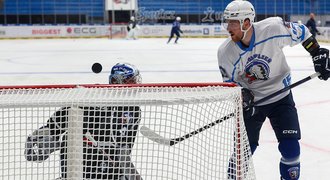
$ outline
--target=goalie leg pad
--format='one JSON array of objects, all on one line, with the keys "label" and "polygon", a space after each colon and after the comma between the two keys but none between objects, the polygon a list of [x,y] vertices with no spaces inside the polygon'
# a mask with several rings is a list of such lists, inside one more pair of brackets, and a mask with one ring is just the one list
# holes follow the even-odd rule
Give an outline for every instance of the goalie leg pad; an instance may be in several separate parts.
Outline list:
[{"label": "goalie leg pad", "polygon": [[279,144],[278,148],[281,153],[282,157],[280,163],[280,170],[281,178],[287,180],[298,180],[300,175],[300,162],[299,158],[300,154],[300,148],[299,143],[297,139],[282,139]]}]

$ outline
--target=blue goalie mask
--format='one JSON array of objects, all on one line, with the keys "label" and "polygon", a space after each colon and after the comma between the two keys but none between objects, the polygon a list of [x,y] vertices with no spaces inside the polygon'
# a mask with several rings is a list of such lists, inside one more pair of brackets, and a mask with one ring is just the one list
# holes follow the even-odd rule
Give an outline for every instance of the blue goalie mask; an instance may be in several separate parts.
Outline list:
[{"label": "blue goalie mask", "polygon": [[117,63],[116,65],[112,67],[109,77],[109,84],[134,84],[141,83],[141,78],[139,70],[133,65],[132,65],[128,63]]}]

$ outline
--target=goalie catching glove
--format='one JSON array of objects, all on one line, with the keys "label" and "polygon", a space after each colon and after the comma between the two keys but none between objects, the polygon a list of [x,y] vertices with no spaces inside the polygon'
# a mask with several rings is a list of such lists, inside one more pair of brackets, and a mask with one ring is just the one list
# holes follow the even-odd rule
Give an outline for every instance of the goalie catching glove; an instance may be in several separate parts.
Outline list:
[{"label": "goalie catching glove", "polygon": [[243,108],[243,113],[244,119],[248,119],[252,117],[255,113],[256,115],[256,109],[254,105],[254,95],[252,91],[246,88],[243,88],[242,91]]},{"label": "goalie catching glove", "polygon": [[33,134],[28,136],[25,146],[25,151],[24,153],[26,160],[30,161],[34,161],[41,162],[47,159],[51,153],[59,149],[60,145],[59,136],[54,136],[50,134],[50,129],[46,127],[42,127],[42,128],[36,130],[32,133]]}]

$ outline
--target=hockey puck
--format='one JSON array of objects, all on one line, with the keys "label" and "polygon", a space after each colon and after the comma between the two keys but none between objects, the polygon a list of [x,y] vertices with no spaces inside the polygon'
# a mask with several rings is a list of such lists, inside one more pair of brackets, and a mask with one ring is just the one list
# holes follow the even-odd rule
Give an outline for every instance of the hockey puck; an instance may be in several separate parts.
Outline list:
[{"label": "hockey puck", "polygon": [[92,71],[95,73],[100,73],[102,70],[102,65],[99,63],[94,63],[92,66]]}]

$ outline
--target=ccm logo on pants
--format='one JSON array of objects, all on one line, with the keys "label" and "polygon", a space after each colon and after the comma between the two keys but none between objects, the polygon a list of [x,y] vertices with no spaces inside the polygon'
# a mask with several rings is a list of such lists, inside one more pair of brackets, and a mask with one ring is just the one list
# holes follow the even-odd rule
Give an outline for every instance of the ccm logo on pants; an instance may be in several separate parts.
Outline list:
[{"label": "ccm logo on pants", "polygon": [[296,130],[283,130],[282,133],[285,134],[296,134],[299,132]]}]

